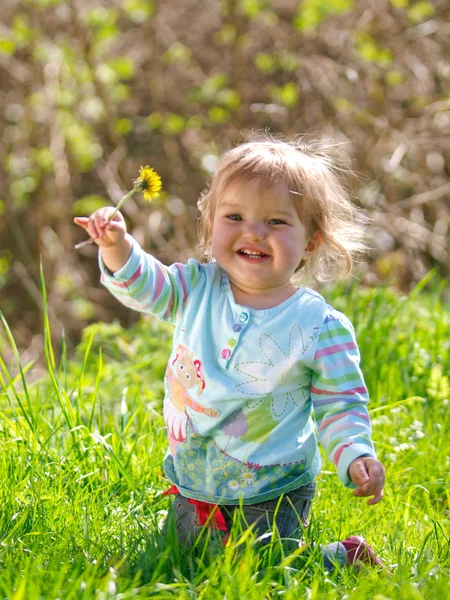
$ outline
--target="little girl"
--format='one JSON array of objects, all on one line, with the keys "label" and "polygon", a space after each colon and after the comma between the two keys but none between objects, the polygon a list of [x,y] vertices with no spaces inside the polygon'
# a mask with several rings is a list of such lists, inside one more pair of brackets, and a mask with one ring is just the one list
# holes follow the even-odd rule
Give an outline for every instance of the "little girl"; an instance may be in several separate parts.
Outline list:
[{"label": "little girl", "polygon": [[[164,416],[167,426],[169,446],[163,464],[175,497],[173,504],[179,539],[190,544],[204,524],[227,532],[237,509],[242,509],[246,522],[258,535],[268,531],[274,518],[281,537],[292,536],[302,522],[306,526],[321,463],[315,430],[345,487],[355,488],[354,496],[372,496],[367,503],[376,505],[383,496],[384,468],[376,457],[372,443],[367,391],[359,365],[359,354],[352,325],[344,315],[331,307],[316,291],[293,284],[294,274],[331,277],[342,267],[349,273],[354,252],[364,248],[362,232],[356,221],[357,213],[340,179],[340,168],[325,149],[301,141],[287,142],[265,136],[240,145],[226,152],[218,163],[209,189],[199,200],[201,244],[209,259],[205,264],[191,258],[187,264],[164,265],[143,250],[128,233],[121,213],[108,223],[113,208],[100,208],[89,217],[75,218],[75,223],[85,228],[100,248],[101,281],[115,297],[130,308],[150,313],[175,325],[172,351],[165,376]],[[333,559],[342,565],[359,561],[381,564],[364,539],[355,536],[324,548],[325,566]]]}]

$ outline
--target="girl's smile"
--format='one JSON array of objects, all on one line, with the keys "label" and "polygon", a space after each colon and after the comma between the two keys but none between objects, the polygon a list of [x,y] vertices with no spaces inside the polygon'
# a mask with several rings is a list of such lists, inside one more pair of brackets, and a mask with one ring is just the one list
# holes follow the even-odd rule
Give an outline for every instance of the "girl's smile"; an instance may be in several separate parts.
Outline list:
[{"label": "girl's smile", "polygon": [[295,206],[284,183],[268,184],[258,178],[230,185],[225,191],[214,216],[212,231],[212,253],[217,263],[227,272],[237,302],[260,308],[275,306],[291,296],[297,290],[290,280],[302,260],[314,250],[315,244],[309,240],[306,229],[299,216]]}]

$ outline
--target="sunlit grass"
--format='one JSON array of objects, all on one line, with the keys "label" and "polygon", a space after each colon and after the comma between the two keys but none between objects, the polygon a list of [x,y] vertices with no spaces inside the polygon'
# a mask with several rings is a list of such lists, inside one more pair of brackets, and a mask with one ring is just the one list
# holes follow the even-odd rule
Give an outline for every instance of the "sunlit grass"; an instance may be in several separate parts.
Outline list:
[{"label": "sunlit grass", "polygon": [[6,322],[2,318],[4,335],[16,358],[13,364],[0,363],[0,597],[22,600],[69,598],[131,599],[136,598],[284,598],[411,599],[448,597],[449,557],[449,473],[448,415],[450,347],[450,312],[444,286],[427,280],[405,300],[387,289],[368,290],[340,287],[324,293],[333,305],[346,312],[357,328],[363,367],[370,393],[375,444],[389,474],[383,503],[371,508],[340,485],[332,466],[326,462],[320,478],[312,522],[306,534],[306,542],[327,543],[354,534],[364,535],[394,572],[391,578],[365,568],[358,572],[347,569],[329,573],[323,570],[318,553],[287,555],[279,539],[260,550],[251,535],[244,539],[233,534],[226,548],[219,552],[201,541],[195,552],[180,549],[171,535],[165,541],[159,532],[170,500],[161,494],[168,486],[161,469],[166,440],[161,410],[163,389],[162,380],[171,339],[171,328],[149,319],[125,331],[118,325],[95,324],[86,329],[76,355],[68,359],[64,345],[57,353],[52,347],[50,322],[44,313],[44,352],[48,375],[42,382],[27,384],[27,374],[33,365],[22,365]]}]

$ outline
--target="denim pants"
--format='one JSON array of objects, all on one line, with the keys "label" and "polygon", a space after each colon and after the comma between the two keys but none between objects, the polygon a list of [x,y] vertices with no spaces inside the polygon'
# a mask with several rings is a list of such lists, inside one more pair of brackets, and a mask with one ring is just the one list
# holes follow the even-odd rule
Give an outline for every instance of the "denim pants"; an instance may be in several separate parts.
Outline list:
[{"label": "denim pants", "polygon": [[[230,531],[234,521],[238,521],[236,526],[243,531],[251,527],[260,544],[266,544],[271,541],[274,524],[281,538],[285,540],[291,539],[292,548],[296,547],[296,540],[300,539],[304,528],[308,526],[308,521],[316,488],[316,482],[311,482],[272,500],[248,505],[220,505],[219,507],[225,521],[228,531]],[[197,519],[195,505],[180,494],[175,495],[164,529],[167,529],[170,520],[174,520],[179,541],[183,545],[191,546],[202,533],[203,527]],[[337,542],[321,547],[325,568],[329,570],[338,565],[343,566],[347,561],[345,549],[341,543]],[[227,534],[212,528],[210,532],[213,536],[223,538]]]}]

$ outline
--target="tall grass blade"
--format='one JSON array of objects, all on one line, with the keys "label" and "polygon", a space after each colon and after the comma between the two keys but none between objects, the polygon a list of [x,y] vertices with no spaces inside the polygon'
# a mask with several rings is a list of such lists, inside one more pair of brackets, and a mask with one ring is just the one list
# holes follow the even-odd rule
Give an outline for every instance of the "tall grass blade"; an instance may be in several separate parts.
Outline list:
[{"label": "tall grass blade", "polygon": [[65,335],[65,331],[63,328],[62,332],[61,347],[61,361],[60,365],[62,369],[64,378],[64,389],[67,393],[68,389],[68,383],[67,379],[68,375],[67,348]]},{"label": "tall grass blade", "polygon": [[92,431],[93,422],[94,420],[95,408],[97,401],[100,386],[103,372],[103,363],[102,350],[100,346],[99,350],[99,354],[98,367],[96,375],[92,397],[92,407],[89,422],[89,430]]},{"label": "tall grass blade", "polygon": [[2,357],[0,355],[0,363],[9,384],[12,388],[15,397],[18,403],[22,413],[28,424],[32,432],[34,433],[36,429],[36,425],[32,422],[30,417],[33,413],[29,392],[25,377],[25,373],[22,365],[18,349],[16,345],[10,329],[1,311],[0,312],[0,319],[4,327],[18,366],[24,392],[27,403],[29,414],[26,410],[14,385],[14,381],[10,376],[7,368]]},{"label": "tall grass blade", "polygon": [[78,379],[78,387],[76,399],[76,421],[77,425],[81,423],[80,418],[80,404],[82,400],[82,396],[83,384],[84,375],[90,352],[94,336],[94,332],[92,332],[89,338],[85,352],[82,364],[80,373]]},{"label": "tall grass blade", "polygon": [[62,388],[57,374],[55,357],[54,355],[51,337],[51,329],[48,314],[48,305],[45,281],[42,262],[41,259],[40,268],[40,276],[41,290],[43,302],[44,341],[44,353],[48,372],[55,391],[57,400],[66,421],[69,430],[73,430],[74,412],[68,394]]}]

